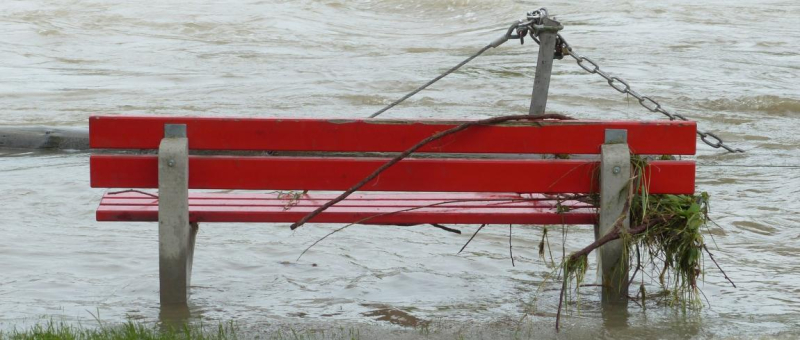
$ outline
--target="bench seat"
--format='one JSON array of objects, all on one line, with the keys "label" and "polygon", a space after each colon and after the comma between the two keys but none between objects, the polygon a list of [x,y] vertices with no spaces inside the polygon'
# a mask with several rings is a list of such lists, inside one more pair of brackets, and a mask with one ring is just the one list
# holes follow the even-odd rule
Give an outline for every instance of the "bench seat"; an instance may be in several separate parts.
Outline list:
[{"label": "bench seat", "polygon": [[[325,223],[349,223],[366,219],[358,224],[387,225],[446,224],[595,224],[597,219],[597,211],[591,204],[573,200],[559,202],[546,195],[505,193],[373,193],[369,194],[354,194],[317,216],[312,222]],[[294,222],[338,195],[314,193],[298,196],[283,192],[259,194],[249,193],[199,193],[191,192],[189,198],[189,219],[193,222],[245,222],[290,223]],[[158,199],[155,195],[132,191],[116,193],[105,193],[97,212],[97,221],[129,221],[152,222],[158,221]],[[560,206],[563,213],[557,213]]]}]

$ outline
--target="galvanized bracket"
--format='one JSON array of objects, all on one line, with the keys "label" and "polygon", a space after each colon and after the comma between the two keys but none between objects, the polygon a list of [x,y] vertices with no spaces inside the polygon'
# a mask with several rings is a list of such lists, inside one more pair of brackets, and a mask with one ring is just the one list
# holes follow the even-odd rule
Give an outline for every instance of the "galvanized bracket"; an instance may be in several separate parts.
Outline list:
[{"label": "galvanized bracket", "polygon": [[605,129],[605,137],[604,144],[618,144],[627,143],[627,129]]},{"label": "galvanized bracket", "polygon": [[164,138],[187,138],[187,129],[186,124],[164,124]]}]

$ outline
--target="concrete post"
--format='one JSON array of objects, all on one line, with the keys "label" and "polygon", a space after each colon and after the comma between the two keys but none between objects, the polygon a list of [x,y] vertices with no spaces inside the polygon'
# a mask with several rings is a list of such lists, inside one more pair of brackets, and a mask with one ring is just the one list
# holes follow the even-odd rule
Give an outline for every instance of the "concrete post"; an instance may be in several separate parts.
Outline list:
[{"label": "concrete post", "polygon": [[[606,133],[606,143],[602,145],[601,156],[600,187],[600,220],[598,229],[596,233],[597,238],[604,236],[612,230],[615,223],[622,213],[628,195],[631,172],[630,153],[626,139],[626,130],[616,130],[608,129]],[[620,304],[627,305],[628,297],[628,262],[623,258],[624,246],[621,240],[614,240],[599,248],[599,267],[602,279],[602,301],[606,304]],[[629,229],[630,218],[630,212],[628,211],[623,223],[623,229]]]},{"label": "concrete post", "polygon": [[160,143],[158,168],[159,174],[159,263],[160,285],[160,301],[162,306],[186,305],[188,299],[192,258],[194,250],[194,238],[197,229],[190,225],[188,210],[188,140],[186,136],[186,126],[166,124],[165,129],[165,137]]},{"label": "concrete post", "polygon": [[189,243],[187,257],[187,287],[191,286],[191,278],[193,262],[193,258],[196,241],[196,236],[199,230],[199,223],[195,222],[190,222],[190,228]]},{"label": "concrete post", "polygon": [[554,56],[556,39],[558,30],[562,27],[559,22],[550,19],[546,17],[542,19],[543,28],[538,35],[540,43],[535,74],[534,84],[529,112],[530,115],[543,115],[545,111],[549,89]]}]

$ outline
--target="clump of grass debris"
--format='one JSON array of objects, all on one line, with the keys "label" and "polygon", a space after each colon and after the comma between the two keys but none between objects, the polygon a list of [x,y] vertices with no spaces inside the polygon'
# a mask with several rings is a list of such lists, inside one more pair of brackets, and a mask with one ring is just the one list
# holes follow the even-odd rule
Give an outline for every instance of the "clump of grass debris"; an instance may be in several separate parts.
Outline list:
[{"label": "clump of grass debris", "polygon": [[[630,191],[625,210],[630,209],[630,229],[624,230],[619,222],[609,234],[565,259],[563,263],[563,290],[569,291],[573,281],[575,288],[580,287],[585,273],[588,254],[610,240],[619,239],[624,243],[624,250],[620,261],[626,261],[633,272],[631,282],[640,274],[641,281],[636,298],[645,301],[645,273],[651,279],[649,283],[658,284],[663,292],[651,296],[661,297],[663,301],[671,305],[680,305],[684,307],[702,307],[697,283],[703,272],[703,251],[708,252],[701,230],[709,221],[709,195],[705,192],[693,195],[648,194],[647,183],[641,180],[647,167],[646,160],[637,156],[631,156],[633,174],[629,185],[636,190]],[[569,293],[562,292],[559,307],[559,316],[562,302],[569,301]]]},{"label": "clump of grass debris", "polygon": [[[703,272],[702,258],[705,245],[701,229],[708,222],[708,194],[704,192],[697,195],[652,195],[646,199],[636,195],[631,205],[631,225],[652,225],[644,232],[633,236],[626,244],[629,255],[634,248],[639,253],[644,252],[649,260],[649,264],[643,264],[640,257],[637,264],[631,264],[631,268],[644,270],[647,265],[658,272],[658,282],[663,290],[671,292],[672,302],[699,304],[697,281]],[[633,262],[631,258],[626,260]]]},{"label": "clump of grass debris", "polygon": [[576,295],[579,294],[580,287],[584,280],[586,272],[588,268],[588,259],[586,255],[573,258],[571,257],[564,261],[563,270],[565,274],[564,289],[566,296],[561,297],[569,300],[569,292],[572,291],[570,283],[575,282],[575,289]]},{"label": "clump of grass debris", "polygon": [[[635,179],[638,194],[632,196],[630,204],[631,230],[637,226],[648,226],[643,232],[623,238],[626,251],[621,261],[628,261],[635,274],[639,272],[643,273],[647,270],[658,272],[658,283],[664,292],[669,292],[671,304],[680,303],[684,306],[702,306],[699,299],[697,281],[703,272],[703,249],[707,249],[700,229],[709,222],[709,195],[705,192],[692,195],[675,195],[669,194],[649,195],[647,183]],[[634,170],[634,178],[642,179],[647,163],[645,159],[633,155],[631,160]],[[642,275],[640,298],[645,300],[644,280]],[[636,264],[630,255],[635,248],[637,255]],[[642,252],[649,261],[642,263]]]}]

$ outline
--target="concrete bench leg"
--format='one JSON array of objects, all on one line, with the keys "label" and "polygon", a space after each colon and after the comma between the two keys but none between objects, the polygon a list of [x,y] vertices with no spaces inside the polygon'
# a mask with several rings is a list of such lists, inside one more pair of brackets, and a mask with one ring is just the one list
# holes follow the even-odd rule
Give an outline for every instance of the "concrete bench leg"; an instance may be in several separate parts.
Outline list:
[{"label": "concrete bench leg", "polygon": [[[622,213],[628,194],[628,185],[631,175],[630,154],[626,139],[624,130],[606,130],[606,144],[602,145],[601,160],[600,185],[600,221],[596,237],[602,237],[612,230],[615,222]],[[628,261],[622,261],[624,246],[621,240],[614,240],[599,248],[599,265],[602,278],[602,299],[603,303],[622,304],[627,304],[628,298]],[[629,230],[630,217],[628,212],[622,227]]]},{"label": "concrete bench leg", "polygon": [[188,298],[195,236],[197,231],[197,224],[190,225],[188,210],[188,142],[185,125],[165,125],[165,137],[160,144],[159,155],[159,262],[160,288],[160,301],[162,305],[186,305]]},{"label": "concrete bench leg", "polygon": [[199,223],[195,222],[190,222],[190,235],[187,258],[187,287],[191,286],[191,278],[193,262],[193,258],[196,240],[196,236],[199,230]]}]

